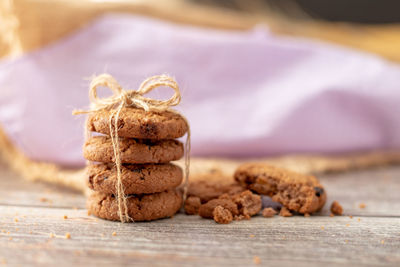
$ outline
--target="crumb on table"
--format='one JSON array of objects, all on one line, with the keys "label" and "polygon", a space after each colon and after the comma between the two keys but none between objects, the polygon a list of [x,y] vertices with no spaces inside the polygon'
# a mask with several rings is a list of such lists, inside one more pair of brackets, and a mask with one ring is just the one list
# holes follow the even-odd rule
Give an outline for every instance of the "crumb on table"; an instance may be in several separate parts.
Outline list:
[{"label": "crumb on table", "polygon": [[279,215],[285,217],[290,217],[294,215],[285,207],[282,207],[280,211]]},{"label": "crumb on table", "polygon": [[258,264],[257,265],[261,263],[261,259],[257,256],[254,256],[253,259],[254,264]]},{"label": "crumb on table", "polygon": [[343,211],[343,209],[341,205],[336,201],[333,201],[331,205],[330,210],[333,213],[331,214],[338,215],[342,215]]},{"label": "crumb on table", "polygon": [[268,218],[268,217],[272,217],[276,215],[277,214],[277,210],[276,212],[273,208],[269,207],[268,208],[264,208],[262,212],[262,216]]}]

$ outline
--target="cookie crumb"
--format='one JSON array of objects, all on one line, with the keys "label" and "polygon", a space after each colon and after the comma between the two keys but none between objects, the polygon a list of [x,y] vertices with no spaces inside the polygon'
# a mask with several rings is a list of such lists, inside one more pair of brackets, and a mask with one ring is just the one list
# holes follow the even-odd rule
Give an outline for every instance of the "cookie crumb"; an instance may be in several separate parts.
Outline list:
[{"label": "cookie crumb", "polygon": [[310,214],[309,213],[305,213],[304,216],[305,217],[310,217]]},{"label": "cookie crumb", "polygon": [[261,259],[257,256],[254,256],[253,259],[254,264],[258,264],[257,265],[261,263]]},{"label": "cookie crumb", "polygon": [[365,209],[366,208],[366,204],[364,203],[360,203],[359,206],[360,209]]},{"label": "cookie crumb", "polygon": [[49,234],[50,238],[54,238],[56,236],[52,233]]},{"label": "cookie crumb", "polygon": [[249,236],[250,238],[254,238],[256,236],[254,234],[250,234]]},{"label": "cookie crumb", "polygon": [[7,231],[4,229],[2,229],[1,232],[4,233]]},{"label": "cookie crumb", "polygon": [[332,213],[331,212],[329,216],[331,217],[333,217],[336,216]]},{"label": "cookie crumb", "polygon": [[349,241],[347,240],[345,240],[345,242],[347,245]]},{"label": "cookie crumb", "polygon": [[351,215],[348,217],[351,219],[353,219],[353,216]]},{"label": "cookie crumb", "polygon": [[233,202],[238,206],[239,212],[241,214],[245,216],[251,216],[256,215],[260,211],[262,207],[261,198],[259,195],[255,194],[248,190],[245,191],[237,194],[232,197]]},{"label": "cookie crumb", "polygon": [[14,222],[18,222],[19,221],[18,218],[14,218]]},{"label": "cookie crumb", "polygon": [[241,220],[249,220],[252,218],[248,215],[235,215],[234,218],[234,220],[240,221]]},{"label": "cookie crumb", "polygon": [[195,196],[189,196],[186,200],[185,202],[184,209],[187,215],[193,215],[198,214],[200,206],[201,206],[201,200],[199,197]]},{"label": "cookie crumb", "polygon": [[11,233],[9,231],[5,234],[9,235]]},{"label": "cookie crumb", "polygon": [[346,224],[346,227],[349,227],[350,225],[351,224]]},{"label": "cookie crumb", "polygon": [[66,240],[67,239],[70,239],[71,237],[71,235],[68,231],[65,235]]},{"label": "cookie crumb", "polygon": [[69,216],[65,215],[63,217],[64,220],[68,219],[68,217]]},{"label": "cookie crumb", "polygon": [[338,215],[342,215],[343,211],[343,209],[341,205],[336,201],[333,201],[331,205],[330,210],[333,213],[331,214]]},{"label": "cookie crumb", "polygon": [[382,239],[380,243],[383,244],[386,242],[383,240]]},{"label": "cookie crumb", "polygon": [[320,230],[324,230],[325,229],[324,226],[319,227],[322,229]]},{"label": "cookie crumb", "polygon": [[47,198],[43,197],[42,197],[38,200],[41,202],[46,202],[49,200]]},{"label": "cookie crumb", "polygon": [[117,234],[118,233],[114,232],[113,231],[112,236],[116,236]]},{"label": "cookie crumb", "polygon": [[277,213],[273,208],[269,207],[270,208],[264,208],[262,212],[262,216],[267,218],[275,216]]},{"label": "cookie crumb", "polygon": [[16,228],[15,231],[18,232],[19,230],[19,228]]},{"label": "cookie crumb", "polygon": [[14,239],[11,237],[9,237],[10,242],[12,240]]},{"label": "cookie crumb", "polygon": [[31,234],[34,232],[30,231],[27,233]]},{"label": "cookie crumb", "polygon": [[362,219],[358,218],[357,221],[360,222],[361,220]]},{"label": "cookie crumb", "polygon": [[285,217],[290,217],[294,215],[285,207],[282,207],[280,212],[279,215]]},{"label": "cookie crumb", "polygon": [[219,205],[218,206],[214,208],[213,215],[214,221],[221,224],[226,224],[230,223],[233,219],[232,213],[227,209]]}]

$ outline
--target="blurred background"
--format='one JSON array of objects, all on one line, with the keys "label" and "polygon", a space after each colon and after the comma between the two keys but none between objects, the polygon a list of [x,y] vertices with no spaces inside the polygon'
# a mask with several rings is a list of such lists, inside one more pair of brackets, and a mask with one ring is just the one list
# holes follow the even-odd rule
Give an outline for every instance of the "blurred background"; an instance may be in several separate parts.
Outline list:
[{"label": "blurred background", "polygon": [[167,73],[176,77],[183,93],[182,111],[188,117],[193,129],[193,155],[198,156],[253,157],[299,153],[311,153],[324,154],[396,149],[400,147],[400,122],[398,116],[400,101],[400,2],[393,0],[374,1],[370,0],[286,0],[282,1],[264,0],[171,0],[167,1],[145,0],[1,0],[0,5],[0,123],[13,143],[32,159],[80,167],[84,162],[81,155],[83,120],[71,117],[71,109],[88,107],[87,90],[91,75],[109,71],[125,87],[136,88],[145,77],[161,73]]},{"label": "blurred background", "polygon": [[1,4],[0,28],[1,34],[0,56],[14,55],[35,49],[50,43],[82,27],[99,15],[108,12],[122,12],[145,15],[185,24],[189,24],[215,28],[244,30],[265,22],[276,34],[302,36],[329,41],[377,53],[389,59],[399,61],[400,57],[399,47],[400,43],[400,3],[395,0],[384,0],[380,1],[368,0],[337,1],[321,0],[255,0],[251,1],[241,0],[172,0],[168,1],[152,0],[2,0]]}]

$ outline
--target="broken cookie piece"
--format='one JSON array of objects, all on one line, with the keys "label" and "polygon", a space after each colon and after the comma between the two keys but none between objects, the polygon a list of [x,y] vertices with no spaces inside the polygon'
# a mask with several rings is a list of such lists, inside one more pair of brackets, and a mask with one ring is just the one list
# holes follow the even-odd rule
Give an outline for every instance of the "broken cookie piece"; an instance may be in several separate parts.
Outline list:
[{"label": "broken cookie piece", "polygon": [[[201,205],[198,212],[201,217],[206,218],[212,218],[216,219],[220,221],[226,221],[221,218],[228,218],[227,212],[228,210],[234,220],[250,219],[250,217],[256,215],[261,209],[261,196],[254,194],[251,191],[247,190],[246,191],[233,195],[226,194],[222,194],[219,198],[211,200]],[[215,211],[218,206],[221,207]],[[227,211],[222,211],[221,208],[222,208]],[[189,200],[191,203],[194,200]],[[215,214],[217,211],[217,215]]]},{"label": "broken cookie piece", "polygon": [[193,215],[198,214],[200,206],[201,206],[201,201],[199,197],[193,196],[189,196],[186,200],[184,206],[185,213],[189,215]]},{"label": "broken cookie piece", "polygon": [[236,171],[234,176],[236,181],[242,186],[259,194],[270,196],[272,200],[280,203],[287,208],[288,211],[294,211],[303,214],[308,213],[310,214],[319,210],[323,207],[326,201],[326,192],[315,176],[307,175],[294,172],[284,169],[261,163],[247,163],[240,166]]},{"label": "broken cookie piece", "polygon": [[199,209],[199,215],[204,218],[213,218],[213,213],[214,209],[218,206],[220,206],[230,211],[232,215],[238,215],[239,213],[237,206],[232,200],[228,199],[213,199],[204,204],[201,205]]},{"label": "broken cookie piece", "polygon": [[253,194],[251,191],[247,190],[243,192],[232,196],[233,201],[237,206],[240,214],[246,216],[251,216],[255,215],[260,211],[262,206],[261,202],[261,198],[259,195]]},{"label": "broken cookie piece", "polygon": [[226,224],[230,223],[233,219],[233,216],[229,209],[227,209],[219,205],[214,209],[213,214],[213,218],[215,222],[222,224]]}]

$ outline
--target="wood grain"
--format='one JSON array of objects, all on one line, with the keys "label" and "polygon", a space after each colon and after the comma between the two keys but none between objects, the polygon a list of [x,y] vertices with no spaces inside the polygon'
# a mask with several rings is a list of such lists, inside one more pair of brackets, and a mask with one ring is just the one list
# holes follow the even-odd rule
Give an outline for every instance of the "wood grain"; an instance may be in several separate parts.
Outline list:
[{"label": "wood grain", "polygon": [[[361,217],[361,221],[347,217],[293,217],[289,218],[277,217],[270,219],[259,217],[254,218],[250,221],[235,222],[228,225],[219,225],[210,220],[205,220],[195,216],[178,215],[173,218],[149,223],[120,224],[87,217],[84,210],[73,211],[58,209],[0,207],[1,218],[0,222],[7,233],[0,234],[0,257],[12,264],[41,264],[67,266],[72,264],[87,265],[105,265],[113,263],[114,266],[132,263],[150,265],[198,265],[205,264],[213,266],[229,265],[234,266],[252,265],[254,256],[258,256],[264,264],[269,264],[310,266],[326,264],[393,265],[400,264],[400,256],[398,252],[400,244],[400,218],[385,218]],[[66,232],[71,233],[71,239],[64,238]],[[68,220],[63,219],[64,214],[68,214]],[[18,222],[14,222],[15,217],[20,218]],[[51,233],[56,234],[55,238],[50,237]]]}]

